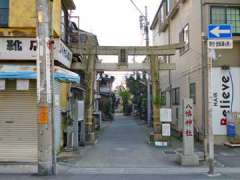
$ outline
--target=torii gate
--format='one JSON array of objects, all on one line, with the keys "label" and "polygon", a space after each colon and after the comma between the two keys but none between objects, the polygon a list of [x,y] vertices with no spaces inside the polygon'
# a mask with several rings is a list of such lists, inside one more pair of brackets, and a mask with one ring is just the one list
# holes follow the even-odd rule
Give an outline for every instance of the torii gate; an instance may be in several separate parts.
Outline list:
[{"label": "torii gate", "polygon": [[[159,46],[151,46],[147,47],[141,46],[98,46],[96,42],[96,36],[91,36],[92,39],[89,42],[74,48],[72,48],[75,52],[80,54],[86,57],[86,64],[84,65],[80,63],[72,63],[72,70],[81,70],[85,69],[85,73],[87,84],[85,104],[85,115],[86,119],[85,123],[86,127],[86,140],[90,143],[95,143],[95,131],[92,113],[93,115],[94,87],[94,83],[95,79],[96,71],[130,71],[139,70],[150,71],[151,76],[152,88],[152,96],[153,118],[153,131],[150,136],[151,141],[159,141],[163,140],[162,135],[161,137],[162,131],[160,119],[160,87],[159,70],[175,70],[175,64],[163,63],[160,64],[159,56],[171,56],[176,54],[176,50],[177,50],[185,46],[182,44],[175,44]],[[150,62],[134,64],[128,64],[127,58],[129,54],[134,56],[141,55],[146,55]],[[98,55],[114,55],[119,57],[118,63],[100,63],[96,61]]]}]

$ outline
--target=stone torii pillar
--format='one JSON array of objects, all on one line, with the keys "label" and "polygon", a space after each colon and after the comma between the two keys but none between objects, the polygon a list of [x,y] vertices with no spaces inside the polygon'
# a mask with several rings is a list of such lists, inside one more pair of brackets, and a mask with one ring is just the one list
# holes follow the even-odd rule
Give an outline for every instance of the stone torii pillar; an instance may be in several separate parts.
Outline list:
[{"label": "stone torii pillar", "polygon": [[157,55],[150,55],[150,65],[151,69],[150,70],[152,85],[152,99],[153,115],[152,114],[153,121],[153,131],[150,135],[150,142],[154,142],[162,140],[162,131],[160,119],[160,105],[161,101],[160,90],[160,84],[159,67],[160,63]]},{"label": "stone torii pillar", "polygon": [[93,112],[94,94],[94,85],[96,73],[95,68],[96,60],[96,56],[94,53],[90,53],[87,58],[87,70],[85,71],[86,81],[86,85],[85,112],[85,122],[86,142],[90,144],[94,144],[95,142],[95,125],[93,117]]}]

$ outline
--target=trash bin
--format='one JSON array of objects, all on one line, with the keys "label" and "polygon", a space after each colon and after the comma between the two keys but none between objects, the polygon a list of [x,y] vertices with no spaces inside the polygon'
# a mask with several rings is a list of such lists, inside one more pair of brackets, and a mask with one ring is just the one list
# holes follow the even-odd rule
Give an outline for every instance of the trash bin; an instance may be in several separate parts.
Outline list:
[{"label": "trash bin", "polygon": [[227,125],[227,136],[230,137],[234,138],[236,135],[236,128],[235,124],[230,123],[230,124]]}]

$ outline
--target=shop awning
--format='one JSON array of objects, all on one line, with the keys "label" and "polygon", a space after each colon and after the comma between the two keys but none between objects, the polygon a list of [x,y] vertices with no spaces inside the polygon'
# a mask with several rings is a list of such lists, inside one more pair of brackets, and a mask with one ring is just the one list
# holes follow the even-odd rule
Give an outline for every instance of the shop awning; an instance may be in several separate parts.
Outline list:
[{"label": "shop awning", "polygon": [[[37,79],[37,70],[36,66],[28,65],[0,65],[0,79]],[[66,69],[60,68],[62,67],[55,66],[54,69],[54,76],[55,80],[59,81],[68,82],[80,83],[80,76],[77,74]]]}]

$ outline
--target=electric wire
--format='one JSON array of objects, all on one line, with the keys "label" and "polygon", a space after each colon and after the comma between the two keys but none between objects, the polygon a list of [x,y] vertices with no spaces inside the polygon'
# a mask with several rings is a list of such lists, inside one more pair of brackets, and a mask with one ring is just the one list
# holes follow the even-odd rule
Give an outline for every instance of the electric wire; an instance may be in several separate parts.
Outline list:
[{"label": "electric wire", "polygon": [[130,1],[139,13],[143,16],[144,16],[144,15],[140,9],[133,0],[130,0]]}]

